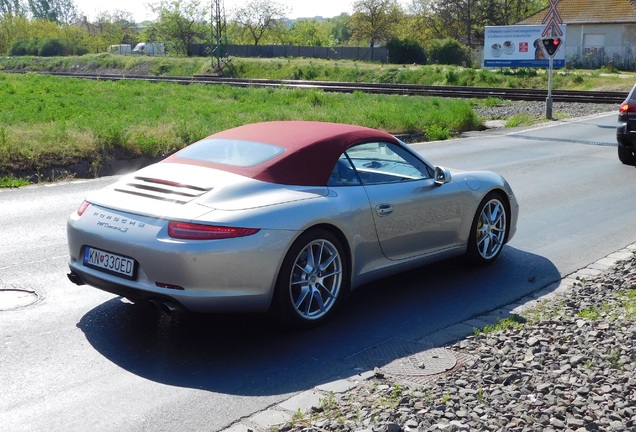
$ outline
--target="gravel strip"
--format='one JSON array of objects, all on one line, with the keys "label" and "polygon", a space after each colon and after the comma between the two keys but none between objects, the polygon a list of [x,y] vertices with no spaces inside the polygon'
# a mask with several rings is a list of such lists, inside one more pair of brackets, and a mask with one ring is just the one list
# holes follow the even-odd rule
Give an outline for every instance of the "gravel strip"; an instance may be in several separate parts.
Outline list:
[{"label": "gravel strip", "polygon": [[[475,108],[476,113],[485,120],[506,120],[515,115],[525,114],[538,120],[545,120],[545,109],[546,105],[545,101],[514,101],[512,102],[507,102],[499,106],[483,108]],[[618,105],[614,104],[592,104],[576,103],[554,102],[552,108],[553,118],[569,118],[582,117],[594,114],[607,113],[609,112],[618,114]]]},{"label": "gravel strip", "polygon": [[346,392],[326,396],[304,416],[296,415],[292,421],[276,429],[309,432],[333,431],[356,432],[465,431],[636,431],[636,257],[632,256],[590,280],[579,279],[572,287],[505,321],[495,330],[479,332],[445,348],[470,360],[426,385],[415,384],[388,376],[377,370],[374,375]]}]

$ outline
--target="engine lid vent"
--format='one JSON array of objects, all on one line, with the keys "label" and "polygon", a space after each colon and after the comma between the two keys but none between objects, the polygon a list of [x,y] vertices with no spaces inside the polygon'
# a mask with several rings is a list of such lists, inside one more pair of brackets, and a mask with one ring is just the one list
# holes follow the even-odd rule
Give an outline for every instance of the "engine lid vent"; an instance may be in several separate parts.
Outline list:
[{"label": "engine lid vent", "polygon": [[148,198],[183,204],[187,203],[211,190],[209,189],[162,179],[136,176],[132,180],[125,183],[118,184],[115,188],[116,191]]}]

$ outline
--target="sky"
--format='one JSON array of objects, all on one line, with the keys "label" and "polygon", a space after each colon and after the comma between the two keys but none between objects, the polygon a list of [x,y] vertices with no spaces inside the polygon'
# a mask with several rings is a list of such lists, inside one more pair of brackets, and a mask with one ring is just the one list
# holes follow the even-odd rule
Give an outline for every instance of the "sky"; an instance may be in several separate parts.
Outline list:
[{"label": "sky", "polygon": [[[320,16],[327,18],[337,16],[344,12],[351,14],[353,0],[322,0],[318,1],[298,0],[274,0],[287,6],[291,11],[288,15],[289,18],[296,18]],[[94,18],[99,11],[108,11],[121,10],[131,12],[137,22],[155,18],[147,4],[157,2],[145,0],[110,0],[107,2],[97,2],[94,0],[74,0],[75,5],[84,15],[88,16],[89,20]],[[225,4],[226,14],[229,15],[231,10],[244,6],[249,0],[225,0]],[[207,1],[203,0],[203,4]]]}]

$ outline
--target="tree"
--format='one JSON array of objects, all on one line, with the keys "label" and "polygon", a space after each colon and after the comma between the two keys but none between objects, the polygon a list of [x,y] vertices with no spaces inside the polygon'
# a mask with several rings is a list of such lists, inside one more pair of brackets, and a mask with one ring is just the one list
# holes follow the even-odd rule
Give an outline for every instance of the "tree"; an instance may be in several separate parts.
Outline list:
[{"label": "tree", "polygon": [[344,44],[350,40],[352,35],[351,30],[349,25],[351,18],[348,14],[343,13],[338,16],[333,18],[328,19],[326,22],[329,28],[329,37],[331,42],[330,45],[335,46]]},{"label": "tree", "polygon": [[358,0],[353,5],[354,12],[351,19],[350,24],[352,31],[352,38],[361,41],[367,41],[372,48],[379,42],[385,42],[392,38],[394,25],[399,21],[403,13],[399,5],[396,0]]},{"label": "tree", "polygon": [[28,0],[29,9],[33,17],[34,18],[64,24],[70,24],[77,21],[78,16],[77,9],[73,1],[74,0]]},{"label": "tree", "polygon": [[133,40],[137,32],[136,26],[134,18],[130,12],[118,10],[112,12],[100,11],[92,25],[94,32],[93,38],[97,45],[102,47],[102,49],[109,45],[127,43]]},{"label": "tree", "polygon": [[472,40],[476,42],[484,40],[484,26],[503,26],[512,25],[537,12],[547,5],[545,0],[475,0],[473,11],[473,25],[471,29],[472,36]]},{"label": "tree", "polygon": [[288,12],[288,8],[282,4],[272,0],[251,0],[242,8],[237,9],[234,13],[235,21],[242,27],[243,31],[249,34],[251,40],[257,45],[268,32],[274,32],[282,26],[283,20]]},{"label": "tree", "polygon": [[512,25],[522,20],[548,6],[548,0],[488,0],[488,3],[492,3],[492,8],[498,8],[501,12],[500,22],[492,25]]},{"label": "tree", "polygon": [[438,0],[429,5],[432,12],[432,17],[435,22],[435,26],[437,30],[435,36],[438,38],[450,38],[459,40],[471,47],[472,39],[472,32],[474,16],[474,5],[477,0]]},{"label": "tree", "polygon": [[48,37],[63,37],[63,31],[58,24],[45,20],[30,20],[24,16],[18,16],[9,15],[5,16],[0,16],[0,52],[7,52],[13,43],[21,39],[33,41],[42,40]]},{"label": "tree", "polygon": [[207,6],[203,6],[199,0],[177,0],[173,1],[163,0],[157,4],[151,5],[152,10],[158,14],[158,19],[154,27],[157,38],[166,42],[174,49],[176,53],[192,56],[192,44],[204,40],[206,33],[206,28]]},{"label": "tree", "polygon": [[412,0],[409,10],[413,20],[413,28],[421,34],[427,32],[427,38],[453,38],[469,46],[482,44],[485,25],[511,25],[537,12],[547,5],[547,0]]},{"label": "tree", "polygon": [[293,23],[288,33],[288,40],[291,44],[303,46],[312,46],[321,47],[330,45],[330,40],[327,26],[323,24],[319,23],[315,20],[307,20],[303,19]]},{"label": "tree", "polygon": [[26,8],[22,0],[0,0],[0,16],[11,15],[13,16],[22,15],[26,12]]}]

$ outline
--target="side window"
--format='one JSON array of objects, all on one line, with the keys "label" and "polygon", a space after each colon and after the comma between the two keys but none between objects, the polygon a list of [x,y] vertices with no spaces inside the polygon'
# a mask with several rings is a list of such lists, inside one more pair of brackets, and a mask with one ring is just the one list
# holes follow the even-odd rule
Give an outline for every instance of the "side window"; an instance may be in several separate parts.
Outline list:
[{"label": "side window", "polygon": [[335,165],[328,182],[328,186],[342,186],[361,185],[360,181],[351,162],[345,154],[342,154]]},{"label": "side window", "polygon": [[426,164],[407,150],[395,144],[381,142],[363,144],[352,147],[346,153],[353,164],[360,179],[364,185],[389,183],[420,180],[432,178],[433,174]]}]

